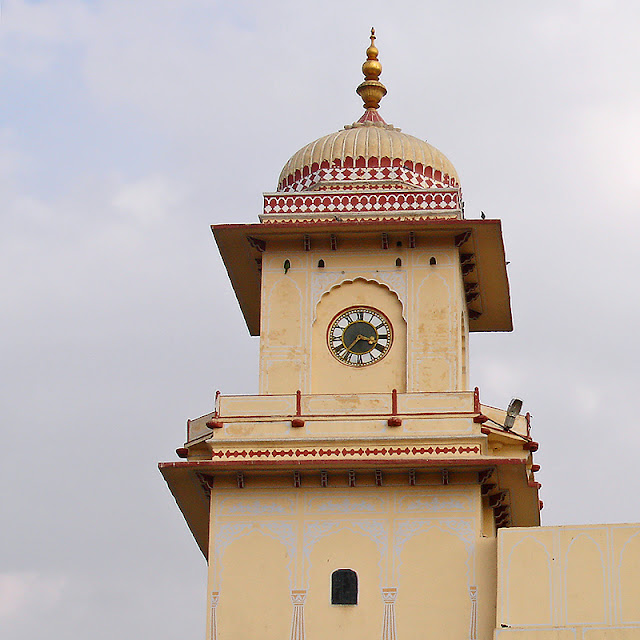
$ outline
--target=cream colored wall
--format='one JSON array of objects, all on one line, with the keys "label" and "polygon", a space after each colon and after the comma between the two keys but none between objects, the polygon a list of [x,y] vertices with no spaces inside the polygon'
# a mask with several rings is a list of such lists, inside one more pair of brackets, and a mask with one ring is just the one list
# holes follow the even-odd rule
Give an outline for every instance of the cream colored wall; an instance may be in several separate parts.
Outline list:
[{"label": "cream colored wall", "polygon": [[[468,350],[468,323],[462,320],[466,305],[457,249],[451,239],[419,240],[416,249],[407,249],[408,239],[391,239],[389,250],[381,250],[379,238],[338,237],[338,250],[312,245],[312,250],[306,253],[300,245],[270,242],[262,259],[262,287],[260,389],[261,394],[291,393],[299,389],[305,393],[330,393],[391,391],[444,391],[461,390],[467,388]],[[358,304],[376,307],[392,320],[395,342],[386,357],[376,364],[360,369],[338,363],[329,352],[326,343],[327,325],[340,310]],[[284,273],[284,260],[289,260],[291,268]],[[317,267],[319,259],[325,260],[325,268]],[[396,266],[397,257],[403,262],[401,267]],[[429,264],[434,257],[437,265]]]},{"label": "cream colored wall", "polygon": [[[382,633],[385,606],[382,589],[397,590],[396,600],[390,605],[400,639],[423,639],[427,628],[432,636],[446,640],[473,637],[485,640],[491,639],[495,614],[495,538],[482,537],[482,504],[475,474],[447,486],[424,482],[419,473],[418,486],[408,486],[406,474],[384,475],[384,487],[375,486],[373,474],[358,474],[356,487],[348,487],[346,474],[330,474],[329,487],[320,487],[319,476],[303,476],[301,488],[291,488],[290,478],[251,479],[254,484],[238,490],[234,479],[217,481],[211,500],[209,591],[216,606],[208,612],[208,638],[213,638],[212,627],[215,617],[216,640],[244,638],[278,639],[296,637],[291,635],[294,606],[292,597],[304,600],[305,639],[387,638]],[[357,606],[330,605],[330,574],[341,567],[356,570],[360,582]]]},{"label": "cream colored wall", "polygon": [[[311,393],[324,394],[387,392],[394,388],[404,394],[406,385],[407,336],[406,323],[402,314],[402,305],[396,294],[381,284],[356,278],[354,281],[342,283],[324,294],[317,306],[315,319],[312,326],[311,383]],[[388,354],[378,362],[368,367],[354,367],[346,366],[340,362],[328,351],[326,335],[327,328],[335,317],[344,309],[355,305],[372,307],[382,312],[389,319],[393,329],[393,342]]]},{"label": "cream colored wall", "polygon": [[519,640],[557,638],[582,638],[586,640],[640,638],[640,524],[619,525],[563,526],[501,529],[498,538],[498,597],[497,626],[501,640],[515,638]]}]

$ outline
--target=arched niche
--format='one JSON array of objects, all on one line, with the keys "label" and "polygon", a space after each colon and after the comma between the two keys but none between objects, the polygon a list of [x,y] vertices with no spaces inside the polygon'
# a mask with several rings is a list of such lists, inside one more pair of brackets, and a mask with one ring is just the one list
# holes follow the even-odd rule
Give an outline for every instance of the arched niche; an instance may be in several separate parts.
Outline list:
[{"label": "arched niche", "polygon": [[288,568],[288,554],[285,546],[263,531],[254,531],[237,538],[227,546],[221,559],[219,598],[216,615],[218,638],[263,638],[267,640],[278,640],[289,637],[291,619],[290,579]]},{"label": "arched niche", "polygon": [[[396,294],[385,285],[374,281],[357,278],[352,281],[347,281],[333,287],[321,297],[316,309],[316,315],[312,329],[312,362],[311,393],[330,394],[391,392],[394,388],[401,392],[406,391],[407,325],[403,315],[402,303]],[[393,328],[393,340],[392,345],[385,357],[369,366],[358,367],[345,365],[333,356],[327,345],[327,331],[333,319],[340,313],[351,307],[367,307],[375,309],[385,315]]]},{"label": "arched niche", "polygon": [[391,278],[389,273],[377,274],[378,277],[374,278],[361,276],[347,277],[335,273],[327,275],[333,280],[322,283],[320,280],[316,285],[316,290],[312,292],[312,299],[315,299],[315,305],[312,322],[315,322],[317,315],[317,308],[324,298],[330,294],[335,289],[356,282],[364,282],[378,285],[389,290],[399,300],[402,311],[402,315],[406,322],[407,317],[406,302],[407,290],[406,281],[402,274],[392,274],[395,276]]},{"label": "arched niche", "polygon": [[623,546],[620,557],[619,574],[620,604],[620,619],[622,623],[640,623],[640,531],[631,536],[627,542]]},{"label": "arched niche", "polygon": [[550,556],[546,547],[532,536],[524,538],[512,548],[507,561],[505,619],[497,621],[515,627],[524,626],[540,626],[552,624],[552,596]]},{"label": "arched niche", "polygon": [[[381,554],[379,546],[361,529],[348,526],[340,526],[337,522],[335,529],[320,537],[310,549],[307,558],[308,591],[305,607],[305,636],[309,638],[375,638],[379,637],[383,611],[383,604],[380,593],[380,574]],[[331,605],[332,577],[334,571],[347,568],[358,574],[358,604],[350,606]]]},{"label": "arched niche", "polygon": [[402,547],[398,577],[398,594],[396,604],[396,619],[398,634],[404,640],[421,640],[427,636],[442,640],[455,640],[469,637],[469,629],[471,608],[468,573],[469,553],[464,541],[452,530],[433,525],[415,533]]},{"label": "arched niche", "polygon": [[604,624],[606,620],[605,591],[605,573],[601,549],[589,535],[581,534],[570,543],[566,556],[565,577],[566,620],[568,624]]}]

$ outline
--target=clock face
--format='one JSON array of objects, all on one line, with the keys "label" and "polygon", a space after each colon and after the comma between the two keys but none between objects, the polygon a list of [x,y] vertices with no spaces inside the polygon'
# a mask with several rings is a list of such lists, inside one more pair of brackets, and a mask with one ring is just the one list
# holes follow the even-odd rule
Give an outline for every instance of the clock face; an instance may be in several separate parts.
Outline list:
[{"label": "clock face", "polygon": [[336,316],[329,326],[327,337],[329,350],[339,361],[346,365],[359,367],[370,365],[382,359],[388,352],[392,343],[392,327],[385,315],[374,309],[366,307],[353,307],[343,311]]}]

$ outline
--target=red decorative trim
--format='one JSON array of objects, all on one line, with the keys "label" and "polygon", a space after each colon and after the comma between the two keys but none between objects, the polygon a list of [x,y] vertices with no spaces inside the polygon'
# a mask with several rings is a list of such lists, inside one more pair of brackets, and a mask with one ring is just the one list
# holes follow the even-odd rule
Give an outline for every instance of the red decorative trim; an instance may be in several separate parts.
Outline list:
[{"label": "red decorative trim", "polygon": [[544,504],[542,500],[539,500],[539,510],[542,510],[544,508]]},{"label": "red decorative trim", "polygon": [[296,393],[296,416],[300,416],[302,412],[302,395],[301,390],[297,390]]},{"label": "red decorative trim", "polygon": [[398,417],[390,417],[387,421],[388,426],[391,427],[397,427],[402,425],[402,419]]},{"label": "red decorative trim", "polygon": [[483,414],[478,414],[480,415],[474,416],[473,421],[475,423],[482,423],[487,422],[489,418]]},{"label": "red decorative trim", "polygon": [[537,451],[539,447],[539,443],[538,443],[534,441],[531,441],[523,443],[523,449],[527,451],[533,452]]},{"label": "red decorative trim", "polygon": [[215,420],[211,420],[206,422],[206,426],[211,429],[218,429],[223,428],[224,425],[223,422]]},{"label": "red decorative trim", "polygon": [[541,468],[539,464],[532,464],[531,470],[532,472],[536,472],[540,470],[540,468]]},{"label": "red decorative trim", "polygon": [[211,453],[214,458],[257,458],[314,457],[345,456],[414,455],[470,454],[481,454],[481,449],[479,445],[461,446],[392,447],[372,448],[322,448],[300,449],[216,450]]},{"label": "red decorative trim", "polygon": [[291,420],[291,425],[293,428],[297,428],[304,427],[305,423],[305,421],[299,418],[295,418]]},{"label": "red decorative trim", "polygon": [[289,175],[278,183],[278,192],[288,193],[292,192],[296,193],[314,190],[318,184],[324,189],[327,183],[337,182],[344,189],[349,189],[353,186],[344,183],[368,183],[373,186],[377,182],[399,181],[423,189],[443,189],[450,188],[459,190],[456,180],[451,176],[433,171],[432,167],[409,163],[400,166],[400,160],[391,161],[387,158],[370,158],[368,162],[369,166],[364,166],[364,158],[359,158],[360,162],[354,163],[361,166],[354,166],[353,158],[347,158],[344,165],[336,158],[332,167],[314,165],[306,168],[306,172],[297,172]]},{"label": "red decorative trim", "polygon": [[529,480],[528,485],[530,488],[539,489],[542,487],[542,484],[538,482],[534,481],[530,481]]},{"label": "red decorative trim", "polygon": [[[472,418],[475,413],[466,411],[440,411],[436,412],[415,412],[402,414],[409,417],[430,417],[435,416],[458,417],[467,417]],[[229,415],[223,416],[226,421],[232,422],[238,419],[251,419],[260,420],[265,418],[265,414],[243,414]],[[309,419],[318,419],[338,417],[345,414],[330,413],[322,414],[316,413],[314,414],[306,414],[305,417]],[[368,413],[354,413],[348,413],[348,417],[361,417],[370,418],[380,414]],[[378,309],[376,313],[381,313]],[[283,418],[288,417],[283,414]]]},{"label": "red decorative trim", "polygon": [[362,116],[359,118],[357,122],[362,123],[371,122],[380,123],[386,125],[386,123],[379,113],[376,108],[370,108],[366,109]]},{"label": "red decorative trim", "polygon": [[188,458],[188,449],[184,447],[183,447],[175,449],[176,455],[180,458]]},{"label": "red decorative trim", "polygon": [[[481,433],[487,435],[488,435],[491,433],[491,429],[483,426],[482,428],[481,426]],[[475,422],[475,419],[474,420]]]},{"label": "red decorative trim", "polygon": [[258,234],[275,229],[291,230],[291,233],[296,234],[307,228],[315,231],[317,227],[336,228],[347,230],[358,227],[379,226],[381,222],[388,223],[388,229],[394,231],[406,228],[417,227],[419,231],[432,229],[445,230],[450,227],[452,231],[461,230],[462,234],[456,236],[456,240],[461,239],[464,243],[471,238],[473,229],[484,227],[496,227],[501,232],[501,222],[497,220],[470,220],[457,218],[449,216],[440,218],[432,216],[424,217],[420,216],[404,217],[386,217],[381,216],[373,218],[354,218],[340,221],[325,218],[298,220],[269,219],[258,223],[240,224],[241,223],[211,225],[212,232],[240,230],[246,233],[250,232]]},{"label": "red decorative trim", "polygon": [[398,394],[397,389],[393,389],[392,392],[392,414],[397,415],[398,411]]},{"label": "red decorative trim", "polygon": [[479,388],[475,386],[474,393],[474,412],[479,413],[481,412],[481,406],[479,396]]},{"label": "red decorative trim", "polygon": [[414,468],[422,467],[440,469],[445,465],[449,467],[465,467],[482,469],[493,466],[511,466],[515,465],[526,466],[526,460],[519,458],[454,458],[424,459],[416,458],[408,459],[338,460],[334,459],[314,460],[289,459],[228,460],[196,460],[159,463],[159,469],[212,469],[227,468],[232,470],[240,465],[244,468],[253,467],[281,467],[302,466],[310,468],[352,468],[355,462],[359,468],[376,468],[385,467],[397,468],[408,463]]},{"label": "red decorative trim", "polygon": [[[335,191],[299,194],[282,193],[265,195],[263,211],[265,215],[308,214],[336,214],[385,213],[413,211],[454,211],[459,209],[460,198],[458,190],[449,190],[436,193],[424,191],[396,191],[349,193]],[[250,238],[256,248],[257,239]]]}]

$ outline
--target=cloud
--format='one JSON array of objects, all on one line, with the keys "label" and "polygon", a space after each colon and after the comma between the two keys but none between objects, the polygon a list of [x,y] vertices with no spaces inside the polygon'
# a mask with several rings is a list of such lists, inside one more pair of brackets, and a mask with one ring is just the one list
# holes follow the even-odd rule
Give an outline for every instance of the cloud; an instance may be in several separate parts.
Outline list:
[{"label": "cloud", "polygon": [[115,209],[132,218],[144,225],[160,222],[167,219],[172,214],[177,217],[181,214],[179,205],[185,202],[186,195],[184,186],[176,183],[160,175],[155,174],[141,179],[129,184],[122,185],[114,196],[112,202]]},{"label": "cloud", "polygon": [[64,575],[49,575],[33,571],[26,572],[0,573],[0,620],[5,622],[11,618],[22,616],[31,611],[37,610],[42,611],[55,606],[63,597],[68,581]]},{"label": "cloud", "polygon": [[598,104],[585,106],[579,121],[579,140],[581,144],[581,156],[588,172],[589,178],[610,206],[608,217],[625,219],[629,222],[638,223],[638,202],[640,198],[640,150],[636,141],[640,138],[640,91],[636,97],[632,93],[631,100],[623,102],[602,102]]}]

